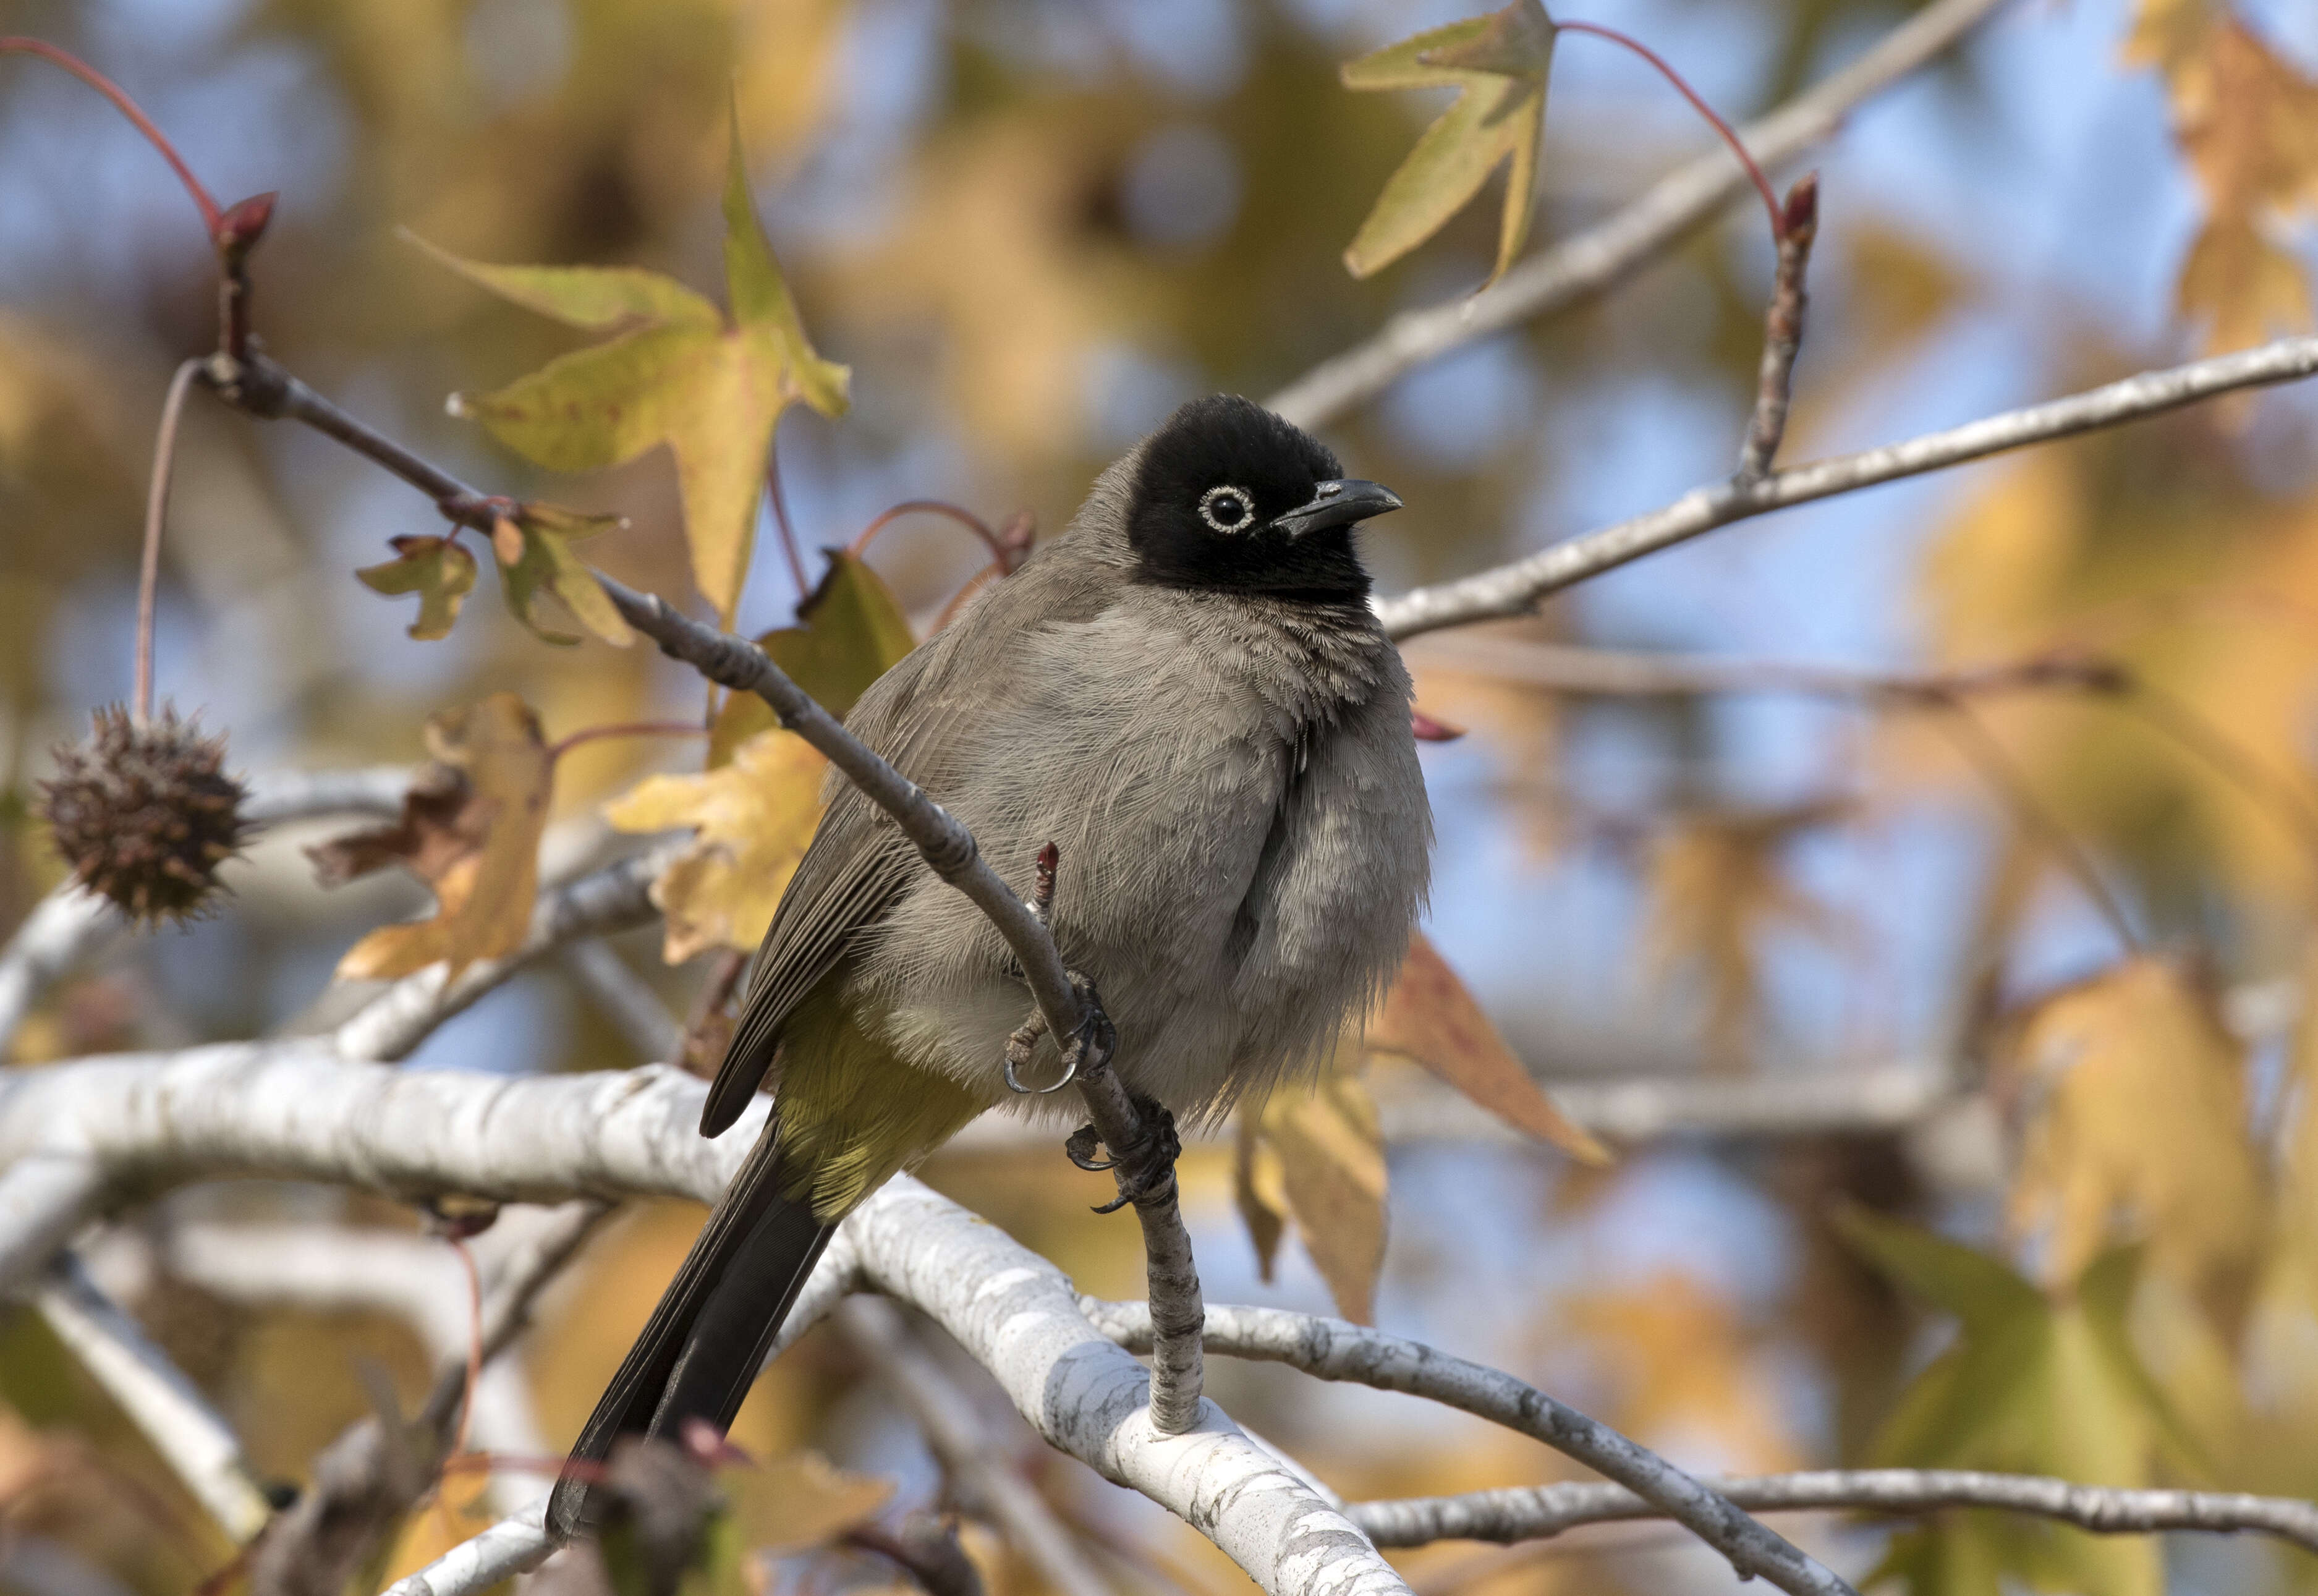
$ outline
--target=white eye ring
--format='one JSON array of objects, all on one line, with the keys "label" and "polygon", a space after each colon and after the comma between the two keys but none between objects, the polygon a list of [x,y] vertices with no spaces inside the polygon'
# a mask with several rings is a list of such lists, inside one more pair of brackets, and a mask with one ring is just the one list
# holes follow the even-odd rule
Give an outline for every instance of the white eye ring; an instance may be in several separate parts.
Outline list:
[{"label": "white eye ring", "polygon": [[[1252,496],[1244,489],[1236,486],[1220,485],[1208,489],[1199,501],[1199,514],[1208,525],[1220,533],[1230,534],[1244,532],[1253,523],[1255,512]],[[1217,503],[1227,498],[1236,502],[1239,513],[1236,518],[1228,522],[1219,519],[1217,513]]]}]

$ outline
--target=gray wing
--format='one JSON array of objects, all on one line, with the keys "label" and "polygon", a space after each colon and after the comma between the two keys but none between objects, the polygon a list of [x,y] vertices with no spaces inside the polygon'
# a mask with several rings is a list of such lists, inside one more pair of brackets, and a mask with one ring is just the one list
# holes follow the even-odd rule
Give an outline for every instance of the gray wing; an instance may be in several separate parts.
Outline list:
[{"label": "gray wing", "polygon": [[[774,916],[759,955],[731,1046],[707,1096],[702,1134],[718,1135],[740,1116],[770,1067],[782,1032],[799,1003],[837,966],[861,931],[876,924],[927,866],[899,829],[850,784],[832,776],[830,806]],[[1093,616],[1109,605],[1117,580],[1067,537],[1042,547],[1021,570],[986,589],[948,629],[923,643],[872,685],[847,717],[848,728],[903,773],[940,794],[947,775],[944,749],[987,721],[994,699],[1020,687],[1010,665],[1012,649],[1026,628]]]},{"label": "gray wing", "polygon": [[[797,1006],[838,964],[856,933],[876,922],[922,863],[906,839],[857,788],[835,777],[830,804],[776,910],[759,950],[732,1039],[705,1103],[701,1133],[717,1136],[739,1118],[770,1067],[782,1032]],[[939,719],[917,692],[933,650],[921,646],[878,679],[848,718],[848,729],[907,771],[909,751]]]}]

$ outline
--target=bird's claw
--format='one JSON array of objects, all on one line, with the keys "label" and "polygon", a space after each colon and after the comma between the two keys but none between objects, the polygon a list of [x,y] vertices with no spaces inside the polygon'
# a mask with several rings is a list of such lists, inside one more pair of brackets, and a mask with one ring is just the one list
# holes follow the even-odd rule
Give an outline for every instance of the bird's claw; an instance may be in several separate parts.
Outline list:
[{"label": "bird's claw", "polygon": [[1065,1142],[1065,1154],[1077,1168],[1089,1172],[1105,1172],[1117,1167],[1117,1160],[1098,1159],[1094,1152],[1101,1144],[1100,1136],[1095,1126],[1091,1123],[1074,1131]]},{"label": "bird's claw", "polygon": [[1114,1150],[1109,1161],[1096,1161],[1092,1155],[1101,1140],[1092,1124],[1082,1127],[1072,1134],[1065,1145],[1066,1153],[1082,1170],[1116,1171],[1120,1194],[1112,1202],[1094,1207],[1096,1214],[1108,1214],[1165,1193],[1173,1185],[1181,1143],[1172,1114],[1157,1101],[1138,1095],[1134,1099],[1145,1133],[1137,1146]]}]

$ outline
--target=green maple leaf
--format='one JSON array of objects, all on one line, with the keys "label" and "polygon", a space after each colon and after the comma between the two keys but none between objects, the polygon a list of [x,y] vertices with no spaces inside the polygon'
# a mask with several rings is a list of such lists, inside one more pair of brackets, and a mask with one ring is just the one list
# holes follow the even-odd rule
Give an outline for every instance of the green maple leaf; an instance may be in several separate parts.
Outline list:
[{"label": "green maple leaf", "polygon": [[[797,608],[799,624],[767,632],[757,640],[782,669],[830,713],[842,718],[870,684],[912,650],[916,641],[897,602],[875,570],[849,551],[831,550],[831,567],[815,590]],[[712,731],[706,766],[713,769],[728,762],[740,745],[777,723],[769,706],[756,694],[734,694],[725,701]]]},{"label": "green maple leaf", "polygon": [[509,611],[544,641],[562,645],[579,642],[578,637],[550,629],[537,617],[538,595],[550,591],[595,634],[615,646],[627,647],[634,636],[589,569],[570,551],[571,543],[626,523],[615,516],[589,516],[544,504],[525,504],[494,525],[491,541]]},{"label": "green maple leaf", "polygon": [[849,372],[815,354],[750,199],[735,117],[723,203],[729,318],[705,298],[671,279],[637,268],[493,265],[466,261],[426,245],[436,258],[505,299],[584,330],[615,333],[608,341],[565,355],[490,395],[454,397],[454,412],[476,417],[503,444],[551,471],[587,471],[620,464],[665,443],[675,456],[696,583],[728,625],[750,560],[762,470],[779,413],[795,399],[832,417],[847,408]]},{"label": "green maple leaf", "polygon": [[[1902,1392],[1870,1448],[1873,1466],[1974,1468],[2061,1476],[2100,1485],[2147,1486],[2161,1457],[2194,1474],[2202,1468],[2195,1447],[2134,1349],[2125,1325],[2140,1257],[2137,1248],[2113,1249],[2094,1260],[2062,1295],[2050,1296],[1999,1260],[1898,1221],[1853,1207],[1834,1216],[1844,1237],[1896,1283],[1958,1319],[1957,1336]],[[1914,1596],[1993,1596],[2015,1587],[2084,1592],[2089,1596],[2159,1596],[2161,1565],[2152,1544],[1975,1512],[1946,1515],[1937,1523],[1896,1538],[1874,1578],[1901,1581]]]},{"label": "green maple leaf", "polygon": [[449,634],[465,597],[476,584],[478,563],[472,552],[450,538],[434,535],[407,535],[390,539],[398,559],[356,570],[357,578],[374,590],[391,596],[417,593],[421,600],[419,615],[408,630],[411,638],[423,641],[439,639]]},{"label": "green maple leaf", "polygon": [[1429,127],[1388,183],[1343,256],[1347,268],[1356,278],[1371,275],[1428,239],[1471,200],[1499,165],[1510,161],[1492,282],[1504,273],[1525,242],[1532,214],[1549,70],[1557,28],[1538,0],[1515,0],[1500,10],[1413,36],[1343,66],[1343,82],[1353,91],[1457,86],[1460,97]]}]

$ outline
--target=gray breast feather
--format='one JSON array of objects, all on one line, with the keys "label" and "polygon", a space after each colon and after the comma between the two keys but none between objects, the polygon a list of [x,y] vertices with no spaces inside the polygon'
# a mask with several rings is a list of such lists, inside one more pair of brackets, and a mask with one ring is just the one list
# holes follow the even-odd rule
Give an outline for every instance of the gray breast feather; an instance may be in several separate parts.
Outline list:
[{"label": "gray breast feather", "polygon": [[[1406,679],[1388,643],[1374,637],[1359,700],[1334,699],[1319,722],[1293,716],[1262,651],[1128,596],[1094,618],[1039,626],[1015,640],[1020,667],[985,700],[957,708],[973,731],[935,740],[917,776],[974,830],[1001,876],[1027,890],[1038,848],[1052,840],[1062,853],[1053,924],[1065,958],[1095,980],[1120,1035],[1119,1067],[1132,1084],[1187,1114],[1215,1106],[1321,1053],[1397,964],[1424,889],[1431,823],[1408,728]],[[851,989],[908,1055],[1003,1099],[999,1064],[1005,1038],[1029,1009],[995,934],[957,894],[918,871],[861,942]]]}]

